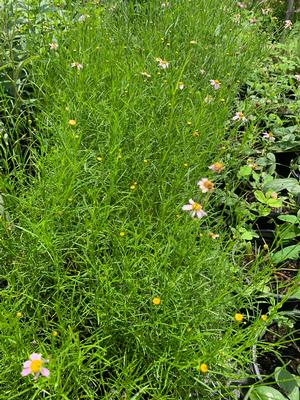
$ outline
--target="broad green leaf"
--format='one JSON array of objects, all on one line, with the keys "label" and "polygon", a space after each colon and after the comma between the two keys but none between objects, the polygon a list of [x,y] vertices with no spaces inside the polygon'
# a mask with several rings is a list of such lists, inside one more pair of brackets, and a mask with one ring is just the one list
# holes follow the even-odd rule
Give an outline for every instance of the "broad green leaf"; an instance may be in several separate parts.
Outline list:
[{"label": "broad green leaf", "polygon": [[278,216],[278,218],[279,220],[288,222],[292,224],[297,224],[295,223],[300,222],[297,216],[293,215],[282,215]]},{"label": "broad green leaf", "polygon": [[286,394],[290,400],[299,400],[299,390],[297,382],[295,378],[290,372],[286,370],[286,368],[281,367],[277,367],[275,370],[275,379],[278,385]]},{"label": "broad green leaf", "polygon": [[255,190],[257,191],[254,191],[255,198],[262,203],[266,203],[266,198],[263,192],[261,191]]},{"label": "broad green leaf", "polygon": [[252,168],[250,166],[246,165],[241,167],[240,168],[237,175],[239,179],[240,178],[250,177],[248,176],[250,176],[252,172]]},{"label": "broad green leaf", "polygon": [[251,390],[249,398],[251,399],[249,400],[287,400],[279,391],[271,387],[267,386],[258,386]]},{"label": "broad green leaf", "polygon": [[242,234],[241,235],[241,239],[246,240],[252,240],[253,238],[253,236],[251,232],[247,231],[246,231]]},{"label": "broad green leaf", "polygon": [[267,199],[267,204],[271,207],[275,208],[279,208],[282,207],[282,201],[279,199],[274,198],[271,198]]},{"label": "broad green leaf", "polygon": [[299,243],[295,245],[288,246],[279,251],[275,252],[271,257],[271,261],[275,263],[278,263],[283,262],[289,259],[297,260],[299,256],[300,252],[300,245]]},{"label": "broad green leaf", "polygon": [[270,182],[265,184],[263,189],[267,191],[270,190],[274,190],[272,191],[278,192],[285,189],[291,193],[296,195],[300,193],[300,185],[297,179],[293,178],[281,178],[283,179],[277,178],[279,179],[274,179]]}]

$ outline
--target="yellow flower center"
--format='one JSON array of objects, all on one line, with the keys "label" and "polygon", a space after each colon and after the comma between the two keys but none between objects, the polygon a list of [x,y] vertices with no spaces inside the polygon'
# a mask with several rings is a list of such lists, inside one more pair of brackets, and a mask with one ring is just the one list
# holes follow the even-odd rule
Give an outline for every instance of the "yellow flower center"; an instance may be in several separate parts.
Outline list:
[{"label": "yellow flower center", "polygon": [[223,169],[223,164],[220,162],[216,162],[214,165],[215,170],[218,171],[219,171]]},{"label": "yellow flower center", "polygon": [[216,84],[220,84],[220,81],[218,80],[214,80],[215,85]]},{"label": "yellow flower center", "polygon": [[209,190],[213,189],[214,183],[209,180],[205,181],[204,180],[203,185],[204,187]]},{"label": "yellow flower center", "polygon": [[32,360],[31,363],[30,368],[33,373],[36,373],[40,371],[42,366],[42,360],[36,359],[37,360]]},{"label": "yellow flower center", "polygon": [[192,211],[201,211],[202,209],[202,207],[199,203],[195,202],[192,204]]},{"label": "yellow flower center", "polygon": [[244,318],[243,314],[239,313],[236,313],[234,317],[234,319],[238,322],[242,322]]},{"label": "yellow flower center", "polygon": [[245,115],[241,112],[239,112],[238,115],[241,120],[244,116]]}]

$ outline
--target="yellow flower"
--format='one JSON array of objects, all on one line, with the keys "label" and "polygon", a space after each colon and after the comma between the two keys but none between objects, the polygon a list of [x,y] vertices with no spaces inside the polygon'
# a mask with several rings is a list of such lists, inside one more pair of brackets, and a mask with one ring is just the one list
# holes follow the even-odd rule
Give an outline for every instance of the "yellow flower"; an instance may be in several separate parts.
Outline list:
[{"label": "yellow flower", "polygon": [[120,237],[123,237],[127,234],[123,231],[122,231],[119,233]]},{"label": "yellow flower", "polygon": [[76,124],[76,120],[72,119],[71,118],[68,122],[69,125],[71,126],[75,126]]},{"label": "yellow flower", "polygon": [[266,314],[262,314],[260,318],[262,319],[260,320],[267,321],[268,317]]},{"label": "yellow flower", "polygon": [[58,337],[59,335],[58,331],[53,331],[52,334],[53,337]]},{"label": "yellow flower", "polygon": [[137,186],[137,182],[133,182],[130,186],[130,190],[134,191],[135,189],[136,191]]},{"label": "yellow flower", "polygon": [[17,318],[22,318],[23,315],[22,312],[17,312],[16,315]]},{"label": "yellow flower", "polygon": [[236,313],[234,316],[235,321],[240,322],[242,322],[244,318],[243,314],[239,313]]},{"label": "yellow flower", "polygon": [[200,135],[198,131],[193,131],[192,134],[193,137],[199,137],[199,135]]},{"label": "yellow flower", "polygon": [[148,164],[149,161],[146,159],[143,160],[144,164]]},{"label": "yellow flower", "polygon": [[196,40],[192,40],[191,39],[190,44],[195,45],[197,44],[197,41]]},{"label": "yellow flower", "polygon": [[96,157],[97,161],[102,161],[104,159],[100,156],[98,156]]},{"label": "yellow flower", "polygon": [[159,297],[155,297],[152,299],[152,303],[155,305],[160,305],[161,301]]},{"label": "yellow flower", "polygon": [[200,372],[205,374],[206,373],[208,372],[208,365],[205,363],[201,363],[199,367]]}]

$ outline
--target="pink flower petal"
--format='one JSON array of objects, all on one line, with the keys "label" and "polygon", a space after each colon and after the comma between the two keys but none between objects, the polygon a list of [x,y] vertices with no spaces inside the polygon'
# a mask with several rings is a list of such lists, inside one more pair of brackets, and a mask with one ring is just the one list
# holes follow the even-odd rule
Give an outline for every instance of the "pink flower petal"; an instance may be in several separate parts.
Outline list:
[{"label": "pink flower petal", "polygon": [[188,204],[190,205],[184,205],[182,208],[183,211],[190,211],[192,209],[192,205]]},{"label": "pink flower petal", "polygon": [[31,360],[28,360],[23,363],[23,368],[25,369],[30,368],[31,362]]},{"label": "pink flower petal", "polygon": [[29,360],[41,360],[41,354],[37,353],[32,353],[29,358],[31,359]]},{"label": "pink flower petal", "polygon": [[46,368],[42,368],[41,372],[42,376],[47,377],[49,377],[50,373],[50,371]]},{"label": "pink flower petal", "polygon": [[31,372],[30,368],[24,368],[21,373],[22,376],[24,377],[30,374]]}]

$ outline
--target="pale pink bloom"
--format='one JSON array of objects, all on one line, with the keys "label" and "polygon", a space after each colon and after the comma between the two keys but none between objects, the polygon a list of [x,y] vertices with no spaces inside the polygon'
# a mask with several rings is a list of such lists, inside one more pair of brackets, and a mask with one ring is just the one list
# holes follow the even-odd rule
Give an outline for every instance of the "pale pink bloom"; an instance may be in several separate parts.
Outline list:
[{"label": "pale pink bloom", "polygon": [[71,67],[73,68],[77,68],[77,70],[81,70],[83,67],[83,65],[77,62],[73,62],[72,64],[71,62]]},{"label": "pale pink bloom", "polygon": [[233,116],[232,120],[237,121],[247,122],[247,119],[242,112],[236,112],[234,118]]},{"label": "pale pink bloom", "polygon": [[210,83],[215,90],[218,90],[220,88],[221,82],[218,80],[212,80],[214,79],[210,80]]},{"label": "pale pink bloom", "polygon": [[299,83],[300,81],[300,75],[294,75],[294,77]]},{"label": "pale pink bloom", "polygon": [[24,377],[30,374],[32,374],[33,375],[35,380],[37,380],[40,374],[45,377],[49,377],[50,373],[50,371],[46,368],[44,366],[45,363],[48,363],[48,360],[43,360],[41,354],[37,353],[33,353],[29,356],[29,360],[25,361],[23,364],[23,369],[20,374]]},{"label": "pale pink bloom", "polygon": [[254,17],[249,19],[250,24],[256,24],[257,23],[257,19]]},{"label": "pale pink bloom", "polygon": [[205,193],[213,191],[214,186],[213,182],[206,178],[202,178],[197,184],[200,189],[203,192],[201,193]]},{"label": "pale pink bloom", "polygon": [[169,66],[169,62],[167,62],[167,61],[160,58],[156,58],[157,63],[158,61],[158,66],[163,69],[167,69]]},{"label": "pale pink bloom", "polygon": [[192,217],[202,218],[203,217],[207,215],[205,211],[204,211],[200,203],[194,202],[191,198],[189,201],[189,204],[183,206],[182,209],[184,211],[188,211]]},{"label": "pale pink bloom", "polygon": [[272,142],[276,141],[275,140],[275,138],[272,132],[264,132],[263,131],[262,136]]},{"label": "pale pink bloom", "polygon": [[237,6],[242,9],[245,9],[247,7],[246,4],[239,2],[237,2]]},{"label": "pale pink bloom", "polygon": [[53,43],[49,43],[50,50],[57,50],[58,48],[58,44],[55,42],[51,42]]},{"label": "pale pink bloom", "polygon": [[284,25],[284,29],[291,29],[293,24],[292,25],[292,21],[290,20],[285,20]]},{"label": "pale pink bloom", "polygon": [[214,172],[218,173],[222,171],[224,168],[224,164],[221,162],[215,162],[215,163],[209,166],[208,168]]}]

